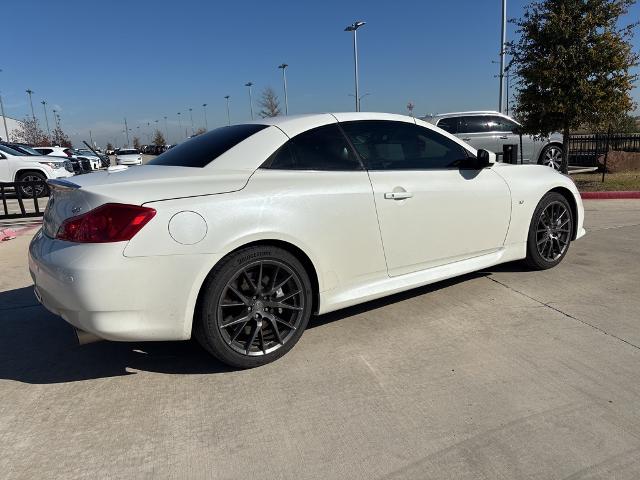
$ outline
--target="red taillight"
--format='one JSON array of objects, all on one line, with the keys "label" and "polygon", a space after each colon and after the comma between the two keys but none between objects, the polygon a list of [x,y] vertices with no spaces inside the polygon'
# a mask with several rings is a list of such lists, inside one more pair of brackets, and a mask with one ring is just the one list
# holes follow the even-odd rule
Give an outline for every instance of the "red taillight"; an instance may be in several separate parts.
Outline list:
[{"label": "red taillight", "polygon": [[101,206],[82,215],[69,218],[62,223],[57,231],[56,238],[62,240],[84,243],[99,243],[127,241],[134,237],[156,214],[155,209],[133,205],[110,203]]}]

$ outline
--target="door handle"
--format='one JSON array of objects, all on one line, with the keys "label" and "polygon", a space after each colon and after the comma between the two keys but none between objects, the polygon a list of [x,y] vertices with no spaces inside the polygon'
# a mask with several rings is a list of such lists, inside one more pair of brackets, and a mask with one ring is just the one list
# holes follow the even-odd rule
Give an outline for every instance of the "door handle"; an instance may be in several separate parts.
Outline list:
[{"label": "door handle", "polygon": [[463,141],[467,141],[467,142],[471,140],[471,138],[462,138]]},{"label": "door handle", "polygon": [[508,136],[500,136],[499,138],[503,140],[507,140],[508,138]]},{"label": "door handle", "polygon": [[384,194],[384,198],[386,199],[401,200],[411,198],[413,197],[413,193],[404,191],[399,191],[401,192],[388,192]]}]

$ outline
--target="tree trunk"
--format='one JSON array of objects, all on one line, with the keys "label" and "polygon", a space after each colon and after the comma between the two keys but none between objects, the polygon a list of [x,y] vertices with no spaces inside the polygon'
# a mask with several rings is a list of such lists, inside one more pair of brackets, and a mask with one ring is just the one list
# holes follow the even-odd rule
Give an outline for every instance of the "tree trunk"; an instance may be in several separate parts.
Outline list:
[{"label": "tree trunk", "polygon": [[568,122],[565,122],[563,128],[563,146],[562,153],[561,172],[567,175],[568,171],[569,146],[570,136],[570,131]]}]

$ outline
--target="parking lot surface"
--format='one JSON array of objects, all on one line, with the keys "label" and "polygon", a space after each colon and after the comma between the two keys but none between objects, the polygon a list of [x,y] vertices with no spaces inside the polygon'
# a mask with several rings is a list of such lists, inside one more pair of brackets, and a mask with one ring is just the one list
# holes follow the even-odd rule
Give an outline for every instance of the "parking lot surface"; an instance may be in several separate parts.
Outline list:
[{"label": "parking lot surface", "polygon": [[573,244],[561,266],[545,272],[529,272],[512,263],[314,319],[297,346],[277,363],[249,371],[233,371],[214,361],[192,342],[122,344],[105,342],[76,347],[72,328],[36,304],[25,260],[29,234],[0,245],[3,273],[0,282],[0,478],[269,478],[413,479],[424,478],[590,478],[638,479],[640,470],[640,201],[585,201],[587,236]]}]

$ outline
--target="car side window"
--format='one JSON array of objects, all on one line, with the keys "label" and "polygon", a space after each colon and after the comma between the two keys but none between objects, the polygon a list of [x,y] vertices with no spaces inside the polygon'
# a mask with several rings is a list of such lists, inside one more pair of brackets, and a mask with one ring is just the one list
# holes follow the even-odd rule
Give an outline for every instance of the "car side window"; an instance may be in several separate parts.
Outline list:
[{"label": "car side window", "polygon": [[309,130],[298,135],[293,138],[275,152],[264,164],[264,168],[287,170],[309,170],[332,171],[357,170],[361,169],[360,163],[337,125],[332,124]]},{"label": "car side window", "polygon": [[456,134],[458,130],[458,117],[451,117],[449,118],[444,118],[438,121],[437,126],[442,129],[452,134]]},{"label": "car side window", "polygon": [[417,170],[459,168],[464,167],[471,161],[468,153],[461,145],[439,133],[427,128],[404,122],[386,121],[372,121],[345,122],[341,124],[345,132],[352,142],[358,153],[369,170]]},{"label": "car side window", "polygon": [[491,127],[491,131],[504,132],[513,132],[517,127],[516,123],[508,119],[501,117],[497,116],[489,117],[489,123]]},{"label": "car side window", "polygon": [[493,131],[489,125],[489,120],[487,116],[475,115],[477,116],[469,116],[461,117],[458,128],[458,133],[483,133]]}]

